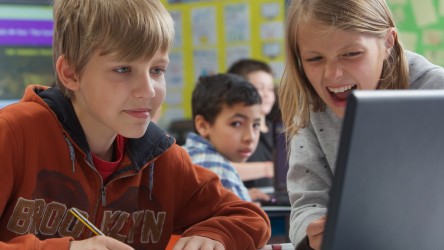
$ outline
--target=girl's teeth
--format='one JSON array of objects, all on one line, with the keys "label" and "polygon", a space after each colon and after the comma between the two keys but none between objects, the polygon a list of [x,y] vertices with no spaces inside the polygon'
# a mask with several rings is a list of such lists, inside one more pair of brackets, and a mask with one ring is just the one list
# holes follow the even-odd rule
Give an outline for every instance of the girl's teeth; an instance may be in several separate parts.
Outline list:
[{"label": "girl's teeth", "polygon": [[340,93],[348,90],[352,88],[353,88],[354,85],[347,85],[349,86],[345,86],[337,88],[328,87],[329,91],[333,92],[334,93]]}]

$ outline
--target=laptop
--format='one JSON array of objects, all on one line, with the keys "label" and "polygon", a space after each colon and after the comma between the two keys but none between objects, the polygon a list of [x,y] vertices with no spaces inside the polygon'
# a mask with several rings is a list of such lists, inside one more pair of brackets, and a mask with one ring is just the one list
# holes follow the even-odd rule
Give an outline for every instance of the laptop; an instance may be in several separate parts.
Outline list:
[{"label": "laptop", "polygon": [[322,248],[324,250],[354,249],[365,250],[385,249],[396,250],[444,249],[444,90],[379,90],[375,91],[354,91],[348,100],[339,147],[335,173],[332,185]]},{"label": "laptop", "polygon": [[282,121],[275,121],[273,125],[273,146],[274,144],[273,153],[274,172],[273,183],[273,192],[267,194],[272,198],[268,201],[261,201],[261,206],[290,206],[289,196],[288,196],[286,179],[289,166],[288,162],[287,153],[287,147],[286,140],[284,132],[284,127]]}]

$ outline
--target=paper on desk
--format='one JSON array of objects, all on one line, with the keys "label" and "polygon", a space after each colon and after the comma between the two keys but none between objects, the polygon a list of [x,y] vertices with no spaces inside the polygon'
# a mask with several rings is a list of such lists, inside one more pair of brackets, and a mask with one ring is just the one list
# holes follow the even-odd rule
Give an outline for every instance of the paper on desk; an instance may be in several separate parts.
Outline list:
[{"label": "paper on desk", "polygon": [[258,249],[261,250],[293,250],[296,248],[290,243],[285,243],[283,244],[275,244],[267,245],[262,248]]}]

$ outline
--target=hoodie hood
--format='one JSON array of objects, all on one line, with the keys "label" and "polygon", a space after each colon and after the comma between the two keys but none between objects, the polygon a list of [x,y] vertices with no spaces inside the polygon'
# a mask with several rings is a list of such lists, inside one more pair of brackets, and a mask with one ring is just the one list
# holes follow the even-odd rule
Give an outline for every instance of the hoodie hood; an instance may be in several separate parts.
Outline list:
[{"label": "hoodie hood", "polygon": [[[87,156],[90,159],[91,152],[81,125],[76,115],[70,99],[66,98],[64,94],[56,87],[50,88],[43,88],[35,85],[33,89],[38,96],[40,96],[56,115],[59,121],[67,133],[73,141]],[[144,135],[140,138],[134,139],[126,138],[125,151],[128,155],[132,163],[132,167],[139,170],[150,161],[163,153],[174,144],[174,139],[166,134],[163,130],[158,127],[155,123],[151,122],[148,127]]]},{"label": "hoodie hood", "polygon": [[64,96],[64,94],[57,88],[50,88],[46,89],[34,88],[35,93],[40,96],[56,115],[59,121],[65,130],[70,136],[73,141],[80,147],[82,151],[89,155],[90,151],[86,138],[80,123],[75,113],[74,109],[70,100]]}]

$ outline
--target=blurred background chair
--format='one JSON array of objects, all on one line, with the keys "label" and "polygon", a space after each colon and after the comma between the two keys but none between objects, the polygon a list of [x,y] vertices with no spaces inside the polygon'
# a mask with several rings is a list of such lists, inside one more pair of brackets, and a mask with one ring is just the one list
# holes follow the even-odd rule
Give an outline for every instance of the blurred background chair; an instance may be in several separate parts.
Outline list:
[{"label": "blurred background chair", "polygon": [[191,119],[181,119],[179,120],[175,120],[170,123],[166,131],[170,134],[169,135],[175,138],[177,144],[182,146],[185,143],[186,139],[188,133],[194,131],[194,128],[193,123]]}]

